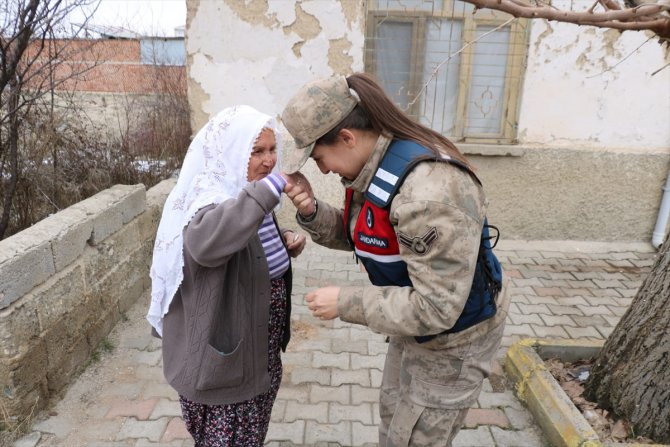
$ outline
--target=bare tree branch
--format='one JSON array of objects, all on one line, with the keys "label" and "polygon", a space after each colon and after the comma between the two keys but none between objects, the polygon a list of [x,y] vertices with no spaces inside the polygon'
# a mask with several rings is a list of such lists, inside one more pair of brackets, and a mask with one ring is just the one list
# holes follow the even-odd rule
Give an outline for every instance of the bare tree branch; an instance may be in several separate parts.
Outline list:
[{"label": "bare tree branch", "polygon": [[[670,39],[670,5],[663,3],[645,3],[634,7],[622,8],[613,0],[605,0],[597,1],[590,9],[583,11],[574,11],[560,10],[547,5],[526,3],[521,0],[463,0],[482,9],[486,8],[505,12],[515,17],[532,18],[539,18],[554,21],[622,30],[651,30],[663,39]],[[602,6],[604,11],[594,12],[598,5]]]},{"label": "bare tree branch", "polygon": [[[78,68],[63,64],[70,45],[80,52],[85,49],[74,40],[60,41],[56,39],[58,32],[63,29],[66,17],[76,9],[93,3],[99,0],[10,0],[0,10],[0,92],[0,238],[4,236],[9,224],[11,213],[13,209],[17,184],[21,178],[21,140],[31,108],[38,107],[47,95],[52,95],[57,87],[79,76],[90,68],[90,64],[83,64]],[[74,37],[86,27],[90,14],[75,33]]]}]

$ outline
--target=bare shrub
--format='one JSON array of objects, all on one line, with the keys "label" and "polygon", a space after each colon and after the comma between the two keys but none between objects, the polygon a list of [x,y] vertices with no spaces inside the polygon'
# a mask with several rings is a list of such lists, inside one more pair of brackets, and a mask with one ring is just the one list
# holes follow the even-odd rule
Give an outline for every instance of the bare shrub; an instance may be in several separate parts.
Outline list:
[{"label": "bare shrub", "polygon": [[[43,104],[32,109],[26,116],[19,145],[19,174],[6,237],[30,226],[49,215],[80,201],[116,184],[134,184],[143,183],[148,188],[169,177],[178,169],[190,141],[191,132],[189,110],[185,90],[175,90],[154,96],[148,103],[133,103],[132,115],[127,118],[129,124],[116,138],[104,133],[106,129],[91,126],[88,117],[81,112],[71,97],[57,107],[52,104]],[[0,194],[4,193],[0,182]]]},{"label": "bare shrub", "polygon": [[[106,63],[123,53],[124,43],[80,38],[86,28],[89,17],[69,30],[64,17],[76,9],[95,5],[97,0],[74,0],[66,2],[43,0],[13,0],[0,7],[0,149],[0,239],[10,236],[49,215],[117,183],[129,184],[142,183],[149,187],[170,175],[178,166],[191,139],[184,67],[141,64],[115,77],[114,68]],[[111,123],[98,127],[82,112],[83,108],[75,92],[119,91],[117,86],[123,86],[128,97],[143,96],[151,100],[139,102],[118,132],[110,132]],[[116,89],[104,90],[112,84]]]}]

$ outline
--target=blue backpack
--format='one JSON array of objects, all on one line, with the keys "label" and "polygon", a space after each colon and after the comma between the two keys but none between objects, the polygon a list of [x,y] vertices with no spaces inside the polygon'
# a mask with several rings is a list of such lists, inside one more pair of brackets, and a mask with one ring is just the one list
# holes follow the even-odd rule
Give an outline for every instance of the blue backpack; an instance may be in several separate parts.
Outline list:
[{"label": "blue backpack", "polygon": [[[481,236],[478,254],[472,286],[465,307],[453,327],[442,333],[457,333],[494,316],[497,310],[496,299],[502,288],[502,268],[493,250],[499,239],[499,231],[497,227],[488,224],[486,217]],[[466,171],[480,184],[479,180],[469,167],[458,160],[446,157],[440,159],[430,150],[412,141],[394,140],[387,150],[378,168],[394,175],[397,179],[394,184],[387,183],[378,176],[374,177],[366,193],[366,198],[375,205],[383,208],[388,207],[405,178],[415,165],[422,161],[430,160],[450,163]],[[420,343],[426,342],[434,338],[439,334],[414,337]],[[381,200],[378,194],[370,194],[370,188],[376,188],[376,192],[382,189],[385,200]]]}]

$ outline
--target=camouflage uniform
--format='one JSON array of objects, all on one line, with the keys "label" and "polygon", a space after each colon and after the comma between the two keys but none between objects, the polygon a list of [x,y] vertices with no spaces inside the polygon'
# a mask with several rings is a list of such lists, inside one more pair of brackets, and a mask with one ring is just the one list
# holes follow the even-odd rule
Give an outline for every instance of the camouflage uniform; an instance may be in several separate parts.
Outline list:
[{"label": "camouflage uniform", "polygon": [[[380,446],[422,446],[449,445],[460,428],[468,408],[474,404],[500,343],[509,302],[505,287],[497,299],[498,311],[495,316],[458,333],[440,335],[426,343],[418,344],[413,336],[435,334],[451,328],[461,314],[471,286],[487,203],[483,190],[466,172],[448,163],[422,162],[410,172],[390,206],[390,219],[396,233],[403,233],[407,240],[424,235],[432,227],[437,228],[438,236],[421,254],[406,243],[400,243],[400,255],[407,265],[413,287],[378,287],[374,286],[342,287],[338,297],[338,313],[343,321],[365,325],[376,332],[391,336],[383,374],[380,399]],[[301,227],[309,233],[315,242],[334,249],[351,250],[345,233],[343,211],[319,201],[318,210],[313,220],[307,222],[298,217]],[[364,201],[363,196],[391,139],[381,135],[368,162],[353,182],[342,181],[355,191],[351,206],[350,233]]]}]

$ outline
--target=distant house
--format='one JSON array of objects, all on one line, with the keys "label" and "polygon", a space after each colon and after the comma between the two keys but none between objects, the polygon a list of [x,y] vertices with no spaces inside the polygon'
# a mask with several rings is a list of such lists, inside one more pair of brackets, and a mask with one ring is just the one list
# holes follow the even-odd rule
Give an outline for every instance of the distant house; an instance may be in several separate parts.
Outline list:
[{"label": "distant house", "polygon": [[[484,9],[475,11],[472,5],[456,0],[359,0],[250,2],[187,0],[187,49],[189,96],[195,130],[221,108],[242,102],[278,116],[291,95],[306,82],[319,77],[363,71],[375,74],[398,105],[418,120],[449,137],[474,162],[490,199],[489,220],[500,226],[503,238],[534,240],[649,241],[656,223],[670,160],[670,68],[650,75],[668,63],[662,47],[643,32],[624,32],[536,20],[515,19],[505,14]],[[337,179],[318,176],[311,161],[305,171],[315,180],[318,197],[342,206],[342,191]],[[588,9],[593,2],[578,0],[560,6]],[[291,219],[292,206],[284,206],[285,218]]]},{"label": "distant house", "polygon": [[[183,36],[165,38],[142,36],[127,30],[115,27],[89,27],[88,34],[96,38],[54,40],[47,42],[48,49],[42,51],[42,57],[58,54],[59,64],[55,76],[55,91],[65,93],[75,98],[78,106],[95,122],[113,133],[126,126],[138,104],[150,102],[158,96],[167,94],[186,95],[186,62]],[[30,83],[34,86],[46,80],[38,77]],[[42,42],[33,42],[34,47]]]}]

